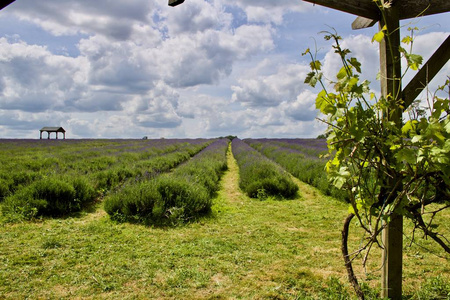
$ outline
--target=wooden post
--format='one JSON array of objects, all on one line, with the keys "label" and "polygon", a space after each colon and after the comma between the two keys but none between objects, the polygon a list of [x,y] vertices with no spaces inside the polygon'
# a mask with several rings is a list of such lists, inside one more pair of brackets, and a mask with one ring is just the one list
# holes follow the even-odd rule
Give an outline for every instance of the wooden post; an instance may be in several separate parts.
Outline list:
[{"label": "wooden post", "polygon": [[[393,5],[392,7],[385,10],[385,18],[380,21],[380,29],[386,25],[387,29],[385,37],[380,44],[381,91],[384,97],[389,97],[389,101],[394,101],[395,105],[385,113],[385,117],[390,121],[396,122],[397,126],[402,126],[402,109],[398,102],[401,96],[401,67],[399,47],[400,45],[400,26],[397,8]],[[394,215],[384,229],[383,238],[383,243],[385,248],[383,252],[382,289],[382,297],[393,299],[401,299],[402,295],[402,258],[403,236],[403,217],[398,215]],[[387,179],[386,184],[390,187],[394,187],[397,178]]]}]

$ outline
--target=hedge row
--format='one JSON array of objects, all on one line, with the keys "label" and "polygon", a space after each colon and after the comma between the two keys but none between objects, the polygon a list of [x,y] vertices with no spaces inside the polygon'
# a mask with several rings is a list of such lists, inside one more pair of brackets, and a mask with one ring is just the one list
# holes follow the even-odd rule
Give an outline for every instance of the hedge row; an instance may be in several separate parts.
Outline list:
[{"label": "hedge row", "polygon": [[220,177],[227,167],[226,160],[226,153],[229,141],[225,139],[220,139],[208,146],[190,160],[174,169],[172,173],[162,175],[150,180],[129,184],[107,198],[105,202],[105,211],[114,219],[121,221],[134,221],[149,224],[169,224],[185,222],[197,217],[209,211],[211,207],[214,194],[218,191]]},{"label": "hedge row", "polygon": [[282,169],[279,165],[268,159],[236,137],[232,142],[232,150],[239,167],[239,176],[240,174],[239,184],[240,188],[251,198],[264,198],[268,196],[273,196],[285,198],[290,198],[295,196],[298,190],[298,186],[292,181],[288,173]]}]

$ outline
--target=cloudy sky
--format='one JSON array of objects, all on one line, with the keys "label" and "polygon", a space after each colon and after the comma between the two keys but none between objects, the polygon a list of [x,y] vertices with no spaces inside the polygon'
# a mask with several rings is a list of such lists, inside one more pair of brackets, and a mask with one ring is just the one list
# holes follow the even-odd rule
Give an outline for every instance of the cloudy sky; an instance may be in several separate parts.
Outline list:
[{"label": "cloudy sky", "polygon": [[[308,70],[309,59],[300,54],[308,48],[317,49],[318,58],[324,59],[326,74],[332,77],[338,65],[338,61],[320,32],[334,27],[344,39],[343,43],[362,62],[364,77],[372,81],[374,91],[380,90],[376,78],[378,71],[378,45],[370,42],[377,27],[352,32],[350,25],[355,16],[325,8],[298,0],[188,0],[178,7],[169,7],[166,0],[98,0],[17,0],[12,4],[0,11],[0,138],[39,138],[39,129],[44,126],[64,126],[68,138],[107,138],[212,137],[231,135],[242,137],[315,137],[324,131],[324,125],[315,120],[314,98],[318,91],[307,87],[303,82]],[[403,22],[402,36],[407,34],[407,27],[415,26],[419,28],[414,51],[427,59],[435,49],[450,33],[449,13]],[[442,84],[450,71],[448,62],[432,84]]]}]

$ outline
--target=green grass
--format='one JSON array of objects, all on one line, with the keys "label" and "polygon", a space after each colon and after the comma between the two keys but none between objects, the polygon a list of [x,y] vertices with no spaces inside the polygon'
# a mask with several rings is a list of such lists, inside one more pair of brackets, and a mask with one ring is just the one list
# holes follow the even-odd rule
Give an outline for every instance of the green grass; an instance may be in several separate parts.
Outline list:
[{"label": "green grass", "polygon": [[[43,299],[66,298],[109,299],[345,299],[354,295],[346,282],[346,275],[340,252],[340,233],[342,221],[346,215],[346,205],[324,196],[314,189],[297,181],[303,198],[286,201],[271,200],[261,201],[248,198],[238,188],[238,173],[235,161],[229,156],[229,170],[225,173],[210,216],[184,226],[159,228],[111,221],[99,202],[92,212],[83,212],[71,217],[13,224],[3,223],[0,228],[0,299],[38,298]],[[416,246],[405,250],[405,293],[409,298],[420,299],[436,290],[448,288],[449,270],[448,257],[440,258]],[[364,276],[360,267],[356,266],[357,272],[372,289],[379,289],[379,272],[374,271],[368,278]],[[373,258],[371,266],[374,270],[379,264],[379,258]],[[359,237],[354,235],[351,241],[354,248],[359,242]],[[421,291],[420,285],[429,286],[427,295]],[[439,252],[430,242],[427,246]],[[448,220],[443,226],[449,227]]]}]

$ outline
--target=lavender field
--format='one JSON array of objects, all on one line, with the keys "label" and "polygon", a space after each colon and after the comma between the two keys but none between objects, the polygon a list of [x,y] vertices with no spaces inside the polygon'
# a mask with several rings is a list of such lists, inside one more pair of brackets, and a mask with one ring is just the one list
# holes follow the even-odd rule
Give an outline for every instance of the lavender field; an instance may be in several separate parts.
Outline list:
[{"label": "lavender field", "polygon": [[158,140],[1,140],[0,145],[0,162],[1,166],[0,185],[0,199],[2,203],[2,213],[10,220],[32,219],[41,216],[60,216],[79,211],[87,205],[102,197],[107,193],[119,188],[127,181],[139,181],[155,177],[162,173],[167,172],[196,154],[213,142],[213,140],[203,139],[177,140],[162,139]]},{"label": "lavender field", "polygon": [[[2,213],[9,221],[28,220],[43,216],[61,216],[79,211],[97,200],[104,200],[106,211],[115,219],[145,222],[160,222],[165,219],[179,218],[188,220],[211,206],[211,199],[217,191],[221,173],[227,168],[225,158],[229,143],[228,139],[86,140],[11,140],[0,141],[0,200],[2,204]],[[323,169],[325,161],[318,156],[326,152],[325,140],[313,139],[247,139],[242,141],[236,137],[231,148],[240,168],[240,186],[243,192],[254,198],[278,197],[287,199],[295,196],[299,188],[290,179],[287,172],[333,196],[339,196],[327,183]]]},{"label": "lavender field", "polygon": [[[0,241],[0,299],[140,299],[144,298],[163,299],[353,299],[340,252],[341,224],[347,213],[345,198],[329,186],[324,171],[325,160],[320,155],[327,152],[325,140],[311,139],[219,139],[94,140],[0,140]],[[405,249],[405,299],[440,299],[449,293],[447,257],[436,257],[437,247],[428,239]],[[355,268],[361,275],[369,299],[379,299],[379,261],[369,262],[367,270],[355,261]],[[358,249],[361,239],[357,235],[348,242],[351,249]],[[446,213],[442,222],[447,231],[450,216]],[[405,230],[412,229],[411,225],[405,224]],[[351,230],[359,231],[356,225]]]}]

